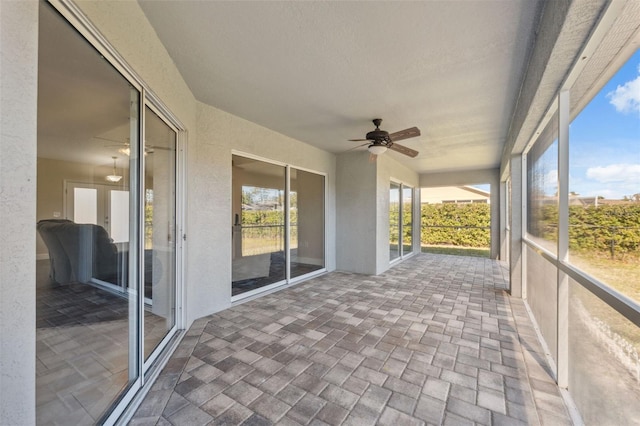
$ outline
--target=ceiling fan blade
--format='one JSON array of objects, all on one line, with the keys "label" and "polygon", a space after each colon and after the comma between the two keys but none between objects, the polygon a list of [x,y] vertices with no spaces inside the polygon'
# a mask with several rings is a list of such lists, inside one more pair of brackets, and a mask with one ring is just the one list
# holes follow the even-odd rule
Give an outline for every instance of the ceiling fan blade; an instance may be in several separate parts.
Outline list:
[{"label": "ceiling fan blade", "polygon": [[393,142],[406,139],[419,136],[421,135],[420,131],[417,127],[413,127],[407,129],[390,134],[389,137]]},{"label": "ceiling fan blade", "polygon": [[408,156],[413,158],[417,156],[419,153],[418,151],[412,149],[396,143],[392,143],[388,148],[392,150]]},{"label": "ceiling fan blade", "polygon": [[352,151],[362,147],[365,146],[369,145],[370,142],[368,140],[366,143],[362,144],[360,144],[352,148],[346,150],[339,153],[340,154]]},{"label": "ceiling fan blade", "polygon": [[350,139],[347,141],[356,142],[364,142],[369,140],[367,139]]}]

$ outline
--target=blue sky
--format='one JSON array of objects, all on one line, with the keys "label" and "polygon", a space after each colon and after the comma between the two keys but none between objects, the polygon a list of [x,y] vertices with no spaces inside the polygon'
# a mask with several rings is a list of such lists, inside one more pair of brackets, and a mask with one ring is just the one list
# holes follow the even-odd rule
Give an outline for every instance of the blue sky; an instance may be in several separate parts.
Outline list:
[{"label": "blue sky", "polygon": [[584,196],[603,196],[608,199],[618,199],[640,193],[640,50],[638,50],[602,89],[573,121],[570,127],[570,190]]}]

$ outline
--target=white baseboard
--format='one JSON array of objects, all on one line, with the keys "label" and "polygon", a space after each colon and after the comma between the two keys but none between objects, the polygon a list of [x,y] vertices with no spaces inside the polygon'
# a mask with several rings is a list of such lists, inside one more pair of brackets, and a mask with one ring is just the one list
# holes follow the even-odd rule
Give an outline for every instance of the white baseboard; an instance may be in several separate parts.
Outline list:
[{"label": "white baseboard", "polygon": [[48,260],[49,258],[49,257],[48,253],[38,253],[40,254],[36,254],[36,260]]}]

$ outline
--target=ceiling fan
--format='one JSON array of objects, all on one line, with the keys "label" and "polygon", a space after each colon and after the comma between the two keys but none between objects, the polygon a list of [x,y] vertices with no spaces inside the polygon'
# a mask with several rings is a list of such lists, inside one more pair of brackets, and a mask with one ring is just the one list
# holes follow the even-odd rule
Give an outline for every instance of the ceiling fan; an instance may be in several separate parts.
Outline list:
[{"label": "ceiling fan", "polygon": [[374,155],[379,155],[384,153],[388,149],[398,152],[413,158],[417,156],[420,152],[396,143],[397,141],[420,136],[420,130],[416,127],[410,128],[390,134],[386,131],[380,129],[379,127],[383,119],[378,118],[371,120],[376,127],[376,129],[367,133],[365,139],[351,139],[348,141],[359,142],[367,142],[361,146],[368,145],[368,151]]},{"label": "ceiling fan", "polygon": [[[103,140],[104,141],[114,143],[105,145],[104,144],[105,148],[117,148],[118,152],[127,156],[130,156],[131,150],[129,138],[126,138],[126,141],[121,141],[107,138],[99,136],[94,136],[95,139]],[[144,155],[153,154],[155,149],[162,149],[169,150],[169,148],[165,148],[151,145],[146,145]]]}]

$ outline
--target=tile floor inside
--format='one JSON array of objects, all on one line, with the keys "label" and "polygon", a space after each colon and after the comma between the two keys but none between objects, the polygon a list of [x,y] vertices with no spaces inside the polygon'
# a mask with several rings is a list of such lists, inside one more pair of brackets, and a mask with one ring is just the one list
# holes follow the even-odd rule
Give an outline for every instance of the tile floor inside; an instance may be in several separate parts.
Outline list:
[{"label": "tile floor inside", "polygon": [[[87,284],[74,283],[62,285],[51,283],[48,278],[49,261],[38,261],[36,269],[36,308],[36,419],[38,425],[92,425],[98,421],[128,383],[129,349],[129,304],[127,299]],[[164,318],[145,311],[145,357],[149,354],[166,334],[167,326]]]},{"label": "tile floor inside", "polygon": [[131,425],[344,425],[505,424],[510,425],[571,424],[565,404],[553,379],[523,302],[506,294],[506,266],[495,260],[420,253],[378,276],[333,272],[195,321],[131,420]]}]

